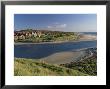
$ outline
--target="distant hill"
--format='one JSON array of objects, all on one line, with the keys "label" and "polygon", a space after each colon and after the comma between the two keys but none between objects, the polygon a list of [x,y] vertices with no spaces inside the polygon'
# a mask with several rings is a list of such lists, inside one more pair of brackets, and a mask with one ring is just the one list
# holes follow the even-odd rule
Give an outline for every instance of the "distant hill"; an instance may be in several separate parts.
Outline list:
[{"label": "distant hill", "polygon": [[49,33],[77,33],[78,35],[78,32],[71,32],[59,31],[48,30],[44,29],[46,30],[41,29],[43,30],[37,29],[36,30],[30,29],[26,29],[24,30],[20,30],[16,31],[16,30],[13,32],[36,32]]}]

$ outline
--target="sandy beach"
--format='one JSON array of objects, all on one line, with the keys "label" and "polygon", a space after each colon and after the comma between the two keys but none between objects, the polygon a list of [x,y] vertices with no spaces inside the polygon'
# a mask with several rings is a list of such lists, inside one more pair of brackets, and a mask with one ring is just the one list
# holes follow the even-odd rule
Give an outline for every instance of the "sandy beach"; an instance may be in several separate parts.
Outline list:
[{"label": "sandy beach", "polygon": [[93,40],[97,40],[97,36],[93,35],[86,35],[82,34],[84,35],[80,35],[80,41],[86,41],[91,40],[89,41]]},{"label": "sandy beach", "polygon": [[82,54],[82,52],[80,51],[76,51],[74,52],[63,52],[55,53],[47,57],[39,59],[39,61],[42,61],[53,64],[58,64],[69,63],[76,60],[74,59],[76,58]]}]

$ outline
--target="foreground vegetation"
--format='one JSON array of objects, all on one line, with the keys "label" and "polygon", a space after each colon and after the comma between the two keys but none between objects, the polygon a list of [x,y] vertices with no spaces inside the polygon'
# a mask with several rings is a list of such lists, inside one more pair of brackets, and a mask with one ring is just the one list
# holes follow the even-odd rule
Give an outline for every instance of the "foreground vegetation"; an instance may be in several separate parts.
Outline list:
[{"label": "foreground vegetation", "polygon": [[77,59],[77,61],[72,62],[64,64],[59,65],[61,66],[72,69],[79,70],[79,71],[90,75],[95,76],[97,75],[97,48],[95,47],[93,48],[89,48],[84,50],[85,54]]},{"label": "foreground vegetation", "polygon": [[17,58],[15,58],[14,65],[14,75],[17,76],[88,76],[88,74],[84,73],[81,72],[76,69],[72,69],[56,65],[54,65],[46,63],[33,60],[29,59]]},{"label": "foreground vegetation", "polygon": [[32,59],[16,58],[15,57],[14,64],[14,75],[17,76],[88,76],[86,75],[91,76],[96,76],[97,74],[97,48],[90,48],[82,50],[84,54],[77,58],[76,61],[71,61],[73,62],[57,65],[58,64],[53,64],[45,63],[45,62],[40,60],[38,61],[33,59],[32,61]]},{"label": "foreground vegetation", "polygon": [[66,67],[72,69],[79,70],[81,72],[91,75],[96,76],[97,74],[97,61],[96,57],[89,57],[91,58],[84,59],[77,62],[73,62],[61,65],[61,66]]}]

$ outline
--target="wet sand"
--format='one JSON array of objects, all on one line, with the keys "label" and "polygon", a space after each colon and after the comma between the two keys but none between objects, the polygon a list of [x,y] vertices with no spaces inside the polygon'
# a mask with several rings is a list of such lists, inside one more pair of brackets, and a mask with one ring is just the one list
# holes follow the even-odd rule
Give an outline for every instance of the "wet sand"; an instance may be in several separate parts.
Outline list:
[{"label": "wet sand", "polygon": [[81,55],[82,52],[80,51],[76,51],[74,52],[63,52],[55,53],[47,57],[39,59],[39,61],[42,61],[53,64],[58,64],[69,63],[76,60],[74,59]]}]

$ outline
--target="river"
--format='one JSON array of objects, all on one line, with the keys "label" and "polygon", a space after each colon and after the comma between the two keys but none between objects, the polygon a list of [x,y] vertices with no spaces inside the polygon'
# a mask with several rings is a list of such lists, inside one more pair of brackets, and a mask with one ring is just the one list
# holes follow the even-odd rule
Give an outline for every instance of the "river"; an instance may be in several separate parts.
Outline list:
[{"label": "river", "polygon": [[78,42],[70,42],[58,43],[54,43],[48,44],[50,43],[38,44],[26,44],[18,45],[14,45],[14,57],[23,58],[27,58],[38,59],[46,57],[51,55],[52,54],[60,52],[73,51],[79,50],[84,48],[95,47],[97,46],[97,41],[82,41]]}]

